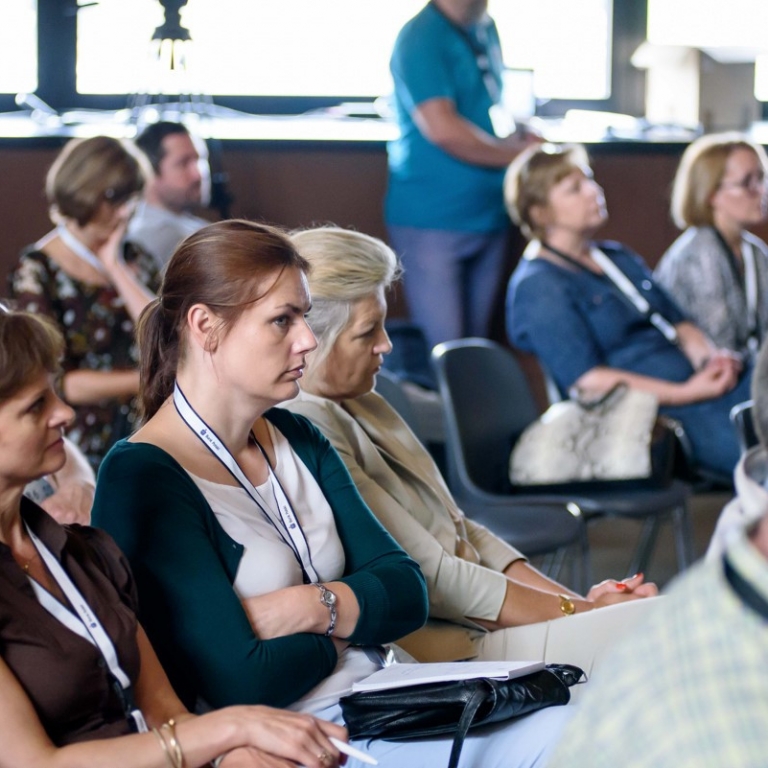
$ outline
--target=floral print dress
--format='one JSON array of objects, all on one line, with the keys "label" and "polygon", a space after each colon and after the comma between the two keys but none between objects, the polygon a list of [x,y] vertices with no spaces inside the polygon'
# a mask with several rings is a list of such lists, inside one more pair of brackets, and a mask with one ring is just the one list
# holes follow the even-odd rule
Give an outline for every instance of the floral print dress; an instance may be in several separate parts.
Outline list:
[{"label": "floral print dress", "polygon": [[[62,364],[65,373],[76,370],[105,371],[135,369],[138,363],[138,355],[134,337],[134,323],[126,309],[123,300],[112,285],[104,286],[83,282],[71,277],[43,252],[31,247],[22,253],[19,263],[9,276],[9,291],[17,309],[47,315],[55,321],[64,334],[66,346]],[[98,403],[75,406],[75,419],[67,435],[79,446],[95,469],[111,445],[131,432],[135,423],[137,402],[134,398],[106,399]],[[159,285],[159,275],[152,259],[126,245],[125,258],[133,267],[139,279],[151,290],[156,291]]]}]

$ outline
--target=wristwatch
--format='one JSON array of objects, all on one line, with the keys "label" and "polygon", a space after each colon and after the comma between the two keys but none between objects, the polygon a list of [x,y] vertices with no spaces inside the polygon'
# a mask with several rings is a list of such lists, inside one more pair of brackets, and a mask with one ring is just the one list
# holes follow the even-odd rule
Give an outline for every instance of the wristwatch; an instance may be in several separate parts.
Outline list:
[{"label": "wristwatch", "polygon": [[326,637],[330,637],[335,629],[337,618],[337,610],[336,608],[337,598],[336,594],[327,588],[324,584],[318,583],[314,583],[313,586],[317,587],[320,591],[320,602],[329,609],[330,615],[330,622],[325,634]]},{"label": "wristwatch", "polygon": [[566,595],[562,594],[558,594],[560,602],[560,609],[562,613],[566,616],[570,616],[574,614],[576,609],[574,603],[572,599]]}]

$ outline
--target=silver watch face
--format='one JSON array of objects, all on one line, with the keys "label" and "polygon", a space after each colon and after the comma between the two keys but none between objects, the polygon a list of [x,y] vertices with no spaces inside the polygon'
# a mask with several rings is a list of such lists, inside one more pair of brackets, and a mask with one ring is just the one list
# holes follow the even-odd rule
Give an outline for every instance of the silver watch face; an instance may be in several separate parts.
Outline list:
[{"label": "silver watch face", "polygon": [[321,600],[325,605],[329,607],[334,605],[337,601],[337,596],[332,591],[325,589],[321,596]]}]

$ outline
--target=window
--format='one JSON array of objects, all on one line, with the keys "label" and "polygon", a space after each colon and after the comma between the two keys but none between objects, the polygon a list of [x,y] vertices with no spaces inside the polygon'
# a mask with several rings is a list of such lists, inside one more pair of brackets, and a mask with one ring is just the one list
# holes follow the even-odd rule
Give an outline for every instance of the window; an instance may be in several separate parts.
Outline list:
[{"label": "window", "polygon": [[37,85],[37,0],[3,0],[3,22],[0,26],[0,93],[35,92]]},{"label": "window", "polygon": [[[182,10],[182,24],[190,30],[193,40],[186,58],[186,74],[180,69],[175,79],[149,57],[152,31],[164,21],[159,0],[101,0],[97,5],[81,8],[78,14],[77,92],[85,94],[198,92],[216,95],[372,98],[391,91],[388,62],[393,42],[402,24],[423,7],[425,0],[258,0],[190,0]],[[534,86],[537,97],[548,99],[605,99],[610,95],[612,13],[610,0],[490,0],[490,12],[497,21],[508,67],[535,70]]]}]

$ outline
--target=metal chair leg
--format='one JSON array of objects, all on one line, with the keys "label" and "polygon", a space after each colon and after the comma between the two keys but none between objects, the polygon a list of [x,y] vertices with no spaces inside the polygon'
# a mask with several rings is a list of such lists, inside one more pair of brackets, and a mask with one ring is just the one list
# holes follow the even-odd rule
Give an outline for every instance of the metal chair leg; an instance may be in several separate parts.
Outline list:
[{"label": "metal chair leg", "polygon": [[646,572],[656,543],[661,523],[661,516],[654,516],[645,518],[637,546],[633,555],[627,576],[631,576],[637,573]]}]

